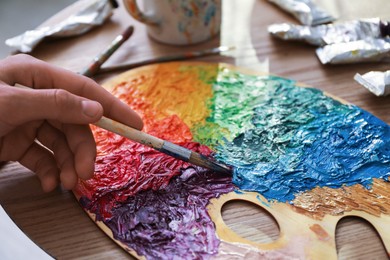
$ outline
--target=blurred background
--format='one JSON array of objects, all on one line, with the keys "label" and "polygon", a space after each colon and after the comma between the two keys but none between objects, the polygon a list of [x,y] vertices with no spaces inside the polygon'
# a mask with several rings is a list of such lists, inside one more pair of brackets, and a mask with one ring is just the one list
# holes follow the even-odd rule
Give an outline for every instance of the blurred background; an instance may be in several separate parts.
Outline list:
[{"label": "blurred background", "polygon": [[0,0],[0,60],[8,55],[13,49],[4,44],[5,40],[23,33],[27,30],[33,29],[35,28],[53,15],[72,3],[76,2],[76,0]]},{"label": "blurred background", "polygon": [[[0,0],[0,60],[8,55],[14,50],[5,44],[5,40],[23,33],[27,30],[32,30],[66,7],[76,2],[78,0]],[[336,17],[341,21],[363,18],[380,17],[385,20],[390,20],[390,11],[389,13],[390,4],[390,0],[356,0],[352,1],[344,0],[313,0],[320,6]],[[258,1],[268,1],[266,0],[255,0]],[[122,4],[121,0],[118,3]]]}]

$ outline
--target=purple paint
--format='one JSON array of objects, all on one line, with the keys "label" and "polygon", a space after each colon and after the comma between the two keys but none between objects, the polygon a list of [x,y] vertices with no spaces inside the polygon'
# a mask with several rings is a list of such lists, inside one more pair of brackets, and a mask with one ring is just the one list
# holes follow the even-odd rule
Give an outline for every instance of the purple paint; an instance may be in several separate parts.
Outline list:
[{"label": "purple paint", "polygon": [[[206,207],[210,199],[215,198],[234,189],[231,178],[197,168],[187,168],[180,176],[173,178],[167,186],[156,191],[150,190],[142,192],[130,197],[124,203],[119,203],[112,211],[112,217],[107,220],[98,214],[100,210],[96,211],[97,219],[101,219],[112,231],[115,239],[125,244],[136,251],[138,255],[146,256],[151,259],[208,259],[213,255],[217,254],[220,241],[216,236],[214,224],[207,213]],[[89,201],[85,197],[80,200],[84,208],[90,208]]]}]

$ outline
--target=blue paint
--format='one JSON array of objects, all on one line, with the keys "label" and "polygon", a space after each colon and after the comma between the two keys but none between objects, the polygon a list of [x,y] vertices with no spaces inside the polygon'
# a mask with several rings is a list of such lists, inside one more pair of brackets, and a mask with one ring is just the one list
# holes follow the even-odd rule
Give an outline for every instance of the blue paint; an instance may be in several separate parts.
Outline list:
[{"label": "blue paint", "polygon": [[262,201],[264,200],[258,195],[256,197],[261,203],[263,205],[267,207],[270,207],[270,204],[265,202],[266,201]]},{"label": "blue paint", "polygon": [[245,193],[240,190],[235,189],[234,191],[235,193],[241,195]]},{"label": "blue paint", "polygon": [[207,9],[204,17],[204,25],[207,26],[208,26],[208,25],[215,16],[217,11],[216,9],[216,5],[215,4],[211,4]]},{"label": "blue paint", "polygon": [[338,188],[344,185],[351,185],[360,183],[369,188],[373,178],[380,178],[387,180],[390,174],[390,131],[388,126],[371,115],[355,107],[346,115],[330,117],[325,121],[323,117],[297,130],[295,137],[291,140],[290,147],[274,162],[253,164],[248,167],[238,167],[234,175],[234,181],[241,189],[259,191],[268,198],[282,201],[293,200],[296,193],[312,189],[317,186],[324,186]]},{"label": "blue paint", "polygon": [[[219,122],[215,118],[213,121],[235,133],[234,140],[216,143],[217,158],[235,167],[233,181],[240,189],[259,192],[268,199],[285,202],[293,200],[296,194],[302,192],[310,190],[317,186],[339,188],[345,185],[351,185],[359,183],[369,188],[373,178],[379,178],[387,180],[390,174],[390,127],[379,119],[355,106],[343,104],[326,96],[317,89],[296,87],[292,81],[276,77],[265,77],[261,79],[262,95],[253,95],[254,84],[260,77],[239,75],[234,81],[228,77],[222,77],[214,84],[214,100],[227,99],[225,94],[219,90],[231,83],[240,89],[240,94],[230,98],[241,98],[233,102],[214,106],[214,115],[219,114],[218,110],[231,109],[232,105],[238,102],[242,104],[252,104],[252,100],[256,102],[256,106],[250,106],[251,111],[246,111],[244,117],[237,116],[240,120],[242,128],[230,121],[234,115],[229,115],[229,119]],[[250,116],[248,123],[242,124],[246,119]],[[246,80],[239,80],[242,76]]]}]

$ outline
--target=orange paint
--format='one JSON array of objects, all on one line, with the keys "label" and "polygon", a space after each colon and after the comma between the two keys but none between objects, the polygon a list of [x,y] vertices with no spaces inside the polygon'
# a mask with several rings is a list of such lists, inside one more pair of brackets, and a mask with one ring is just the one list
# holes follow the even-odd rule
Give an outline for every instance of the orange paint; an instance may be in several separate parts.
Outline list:
[{"label": "orange paint", "polygon": [[130,9],[133,14],[137,14],[138,13],[138,9],[135,3],[136,2],[129,1],[131,2],[128,2],[129,9]]},{"label": "orange paint", "polygon": [[[205,83],[207,79],[215,77],[217,73],[217,68],[209,70],[210,75],[201,75],[197,73],[197,69],[192,67],[187,70],[178,68],[178,64],[166,64],[163,66],[157,66],[155,70],[130,81],[119,84],[113,91],[114,94],[127,103],[142,116],[145,126],[144,131],[149,132],[156,128],[156,124],[161,124],[160,120],[173,116],[178,116],[177,120],[181,121],[190,128],[197,124],[203,124],[210,113],[207,103],[212,96],[212,89],[210,84]],[[188,129],[185,140],[191,140],[192,137]],[[180,139],[183,133],[178,133],[174,136]]]},{"label": "orange paint", "polygon": [[310,226],[310,230],[311,230],[315,233],[319,240],[324,241],[326,241],[330,239],[330,237],[328,233],[323,229],[321,225],[317,224],[313,224],[315,225]]},{"label": "orange paint", "polygon": [[382,214],[390,214],[390,183],[380,179],[374,179],[373,182],[372,189],[368,190],[360,184],[358,184],[351,186],[347,186],[337,189],[326,187],[317,187],[310,191],[297,195],[293,202],[294,206],[291,207],[297,212],[307,215],[316,219],[321,219],[326,215],[331,215],[335,216],[344,214],[346,212],[354,210],[363,211],[378,217]]},{"label": "orange paint", "polygon": [[195,3],[191,2],[191,6],[195,16],[199,16],[199,9],[197,5]]}]

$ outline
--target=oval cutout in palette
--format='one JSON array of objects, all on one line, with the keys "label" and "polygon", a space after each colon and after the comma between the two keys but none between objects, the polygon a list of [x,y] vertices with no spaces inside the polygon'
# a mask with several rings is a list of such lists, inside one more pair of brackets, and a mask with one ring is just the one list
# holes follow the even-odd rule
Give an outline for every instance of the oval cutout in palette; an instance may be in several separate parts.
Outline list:
[{"label": "oval cutout in palette", "polygon": [[[271,214],[261,207],[255,204],[247,202],[236,200],[232,200],[234,201],[229,201],[222,206],[222,217],[227,226],[240,236],[252,241],[263,244],[273,242],[279,238],[279,227],[276,221]],[[245,212],[245,214],[241,213]]]},{"label": "oval cutout in palette", "polygon": [[339,260],[366,258],[358,251],[363,250],[360,252],[367,252],[367,255],[371,255],[376,254],[375,259],[388,259],[389,256],[385,248],[374,227],[370,223],[365,220],[355,216],[346,216],[337,223],[335,239],[336,239],[336,246]]},{"label": "oval cutout in palette", "polygon": [[[74,192],[83,208],[116,243],[138,258],[190,259],[239,258],[266,258],[337,259],[335,231],[338,220],[345,216],[359,216],[370,222],[377,230],[388,249],[390,245],[390,238],[384,227],[390,226],[390,187],[388,181],[390,170],[390,126],[356,106],[344,103],[313,88],[304,87],[291,80],[275,76],[254,73],[230,65],[189,62],[178,62],[146,66],[126,72],[107,82],[104,86],[138,112],[143,118],[145,132],[178,144],[233,166],[233,176],[224,176],[177,160],[104,130],[93,127],[98,153],[94,179],[80,182]],[[221,212],[224,204],[237,199],[259,205],[273,216],[280,228],[279,238],[269,243],[259,243],[243,238],[229,228],[223,220]]]}]

